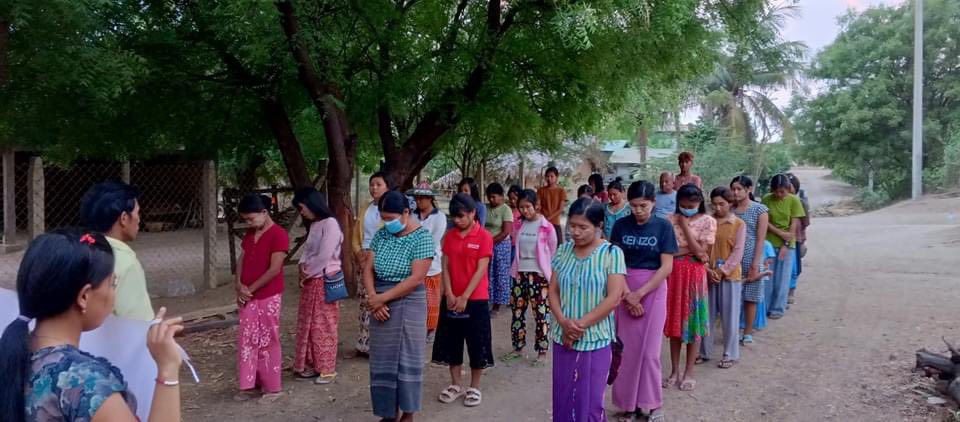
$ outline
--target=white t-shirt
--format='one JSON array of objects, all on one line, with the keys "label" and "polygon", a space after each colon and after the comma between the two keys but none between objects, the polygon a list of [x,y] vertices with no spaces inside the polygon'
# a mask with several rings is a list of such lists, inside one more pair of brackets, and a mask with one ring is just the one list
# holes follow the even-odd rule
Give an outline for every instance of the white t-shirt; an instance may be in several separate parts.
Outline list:
[{"label": "white t-shirt", "polygon": [[371,203],[366,210],[363,221],[363,238],[361,247],[365,250],[368,250],[374,237],[381,226],[381,216],[378,207],[375,203]]},{"label": "white t-shirt", "polygon": [[529,272],[542,273],[539,265],[537,261],[537,251],[539,230],[540,226],[539,221],[523,221],[520,231],[518,242],[519,256],[520,260],[518,264],[518,272]]},{"label": "white t-shirt", "polygon": [[426,229],[430,232],[434,242],[435,251],[435,255],[428,271],[427,276],[432,277],[442,273],[442,240],[447,228],[447,216],[435,208],[433,213],[429,214],[426,219],[421,220],[420,212],[414,212],[417,221]]}]

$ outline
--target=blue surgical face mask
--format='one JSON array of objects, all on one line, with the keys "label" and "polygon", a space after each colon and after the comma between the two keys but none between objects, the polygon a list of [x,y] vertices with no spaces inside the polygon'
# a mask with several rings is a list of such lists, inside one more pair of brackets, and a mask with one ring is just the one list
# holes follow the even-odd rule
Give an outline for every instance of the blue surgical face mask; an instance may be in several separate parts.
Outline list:
[{"label": "blue surgical face mask", "polygon": [[384,228],[391,234],[396,235],[404,230],[405,226],[400,220],[400,218],[384,222]]},{"label": "blue surgical face mask", "polygon": [[692,217],[698,213],[700,209],[696,208],[684,208],[680,207],[679,209],[682,214],[687,217]]}]

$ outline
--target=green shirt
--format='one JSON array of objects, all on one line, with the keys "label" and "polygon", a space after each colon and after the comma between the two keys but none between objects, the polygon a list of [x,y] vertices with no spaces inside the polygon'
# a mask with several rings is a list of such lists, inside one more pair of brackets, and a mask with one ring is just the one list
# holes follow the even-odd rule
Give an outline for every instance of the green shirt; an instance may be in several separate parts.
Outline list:
[{"label": "green shirt", "polygon": [[[806,216],[801,200],[795,195],[789,195],[783,199],[777,199],[772,193],[765,195],[762,199],[762,203],[769,208],[769,224],[783,231],[789,231],[792,220],[801,218]],[[784,245],[783,239],[772,232],[768,231],[767,236],[767,240],[771,242],[775,248],[779,248]],[[790,243],[789,247],[795,247],[795,241]]]},{"label": "green shirt", "polygon": [[422,227],[404,236],[398,236],[391,234],[385,229],[380,229],[371,241],[371,249],[374,255],[374,270],[376,279],[395,284],[403,281],[412,274],[412,262],[425,259],[433,259],[435,255],[435,250],[432,237],[429,231]]},{"label": "green shirt", "polygon": [[[552,261],[552,265],[559,288],[562,313],[566,318],[575,320],[584,317],[606,299],[608,277],[613,274],[626,274],[624,254],[620,248],[605,241],[587,257],[582,259],[575,255],[573,242],[567,242],[560,246]],[[610,315],[592,326],[587,327],[582,337],[573,345],[573,349],[579,351],[593,351],[608,346],[615,338],[614,311]],[[552,324],[553,340],[559,342],[563,339],[562,327],[558,324]]]},{"label": "green shirt", "polygon": [[106,237],[113,250],[115,262],[115,272],[118,282],[113,313],[119,317],[129,319],[145,321],[152,321],[155,315],[147,288],[144,270],[138,260],[134,251],[125,243],[114,238]]},{"label": "green shirt", "polygon": [[513,222],[513,213],[509,206],[505,204],[501,204],[500,206],[488,211],[485,227],[491,234],[494,237],[498,236],[502,231],[504,222]]}]

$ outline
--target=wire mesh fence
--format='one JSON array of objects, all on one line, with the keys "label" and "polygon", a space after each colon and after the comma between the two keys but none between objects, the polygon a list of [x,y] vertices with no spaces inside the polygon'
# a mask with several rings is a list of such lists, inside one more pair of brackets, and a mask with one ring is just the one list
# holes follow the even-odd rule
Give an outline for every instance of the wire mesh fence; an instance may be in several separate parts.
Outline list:
[{"label": "wire mesh fence", "polygon": [[[203,189],[204,161],[169,160],[165,161],[132,162],[127,165],[119,162],[80,162],[67,166],[43,165],[43,200],[44,230],[81,225],[79,207],[83,195],[95,184],[109,180],[126,180],[140,191],[140,234],[131,244],[145,270],[151,296],[179,296],[194,293],[197,287],[203,285],[204,243]],[[28,160],[18,160],[15,168],[16,192],[16,210],[20,247],[27,243],[29,205],[27,201],[30,181]],[[0,255],[0,287],[14,287],[17,268],[23,252],[19,250]],[[229,255],[226,249],[226,232],[221,230],[214,253],[219,267],[225,278],[229,268]]]}]

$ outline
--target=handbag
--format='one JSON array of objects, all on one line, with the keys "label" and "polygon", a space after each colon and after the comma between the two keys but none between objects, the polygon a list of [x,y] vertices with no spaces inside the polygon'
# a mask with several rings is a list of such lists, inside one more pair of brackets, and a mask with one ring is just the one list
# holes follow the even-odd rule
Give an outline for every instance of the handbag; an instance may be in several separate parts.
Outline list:
[{"label": "handbag", "polygon": [[607,379],[607,385],[612,385],[617,377],[619,369],[621,365],[624,345],[619,336],[615,336],[615,341],[611,344],[612,350],[612,355],[611,364]]},{"label": "handbag", "polygon": [[324,286],[325,303],[333,303],[349,296],[345,283],[345,278],[343,272],[339,271],[332,275],[328,275],[324,270],[323,278]]}]

